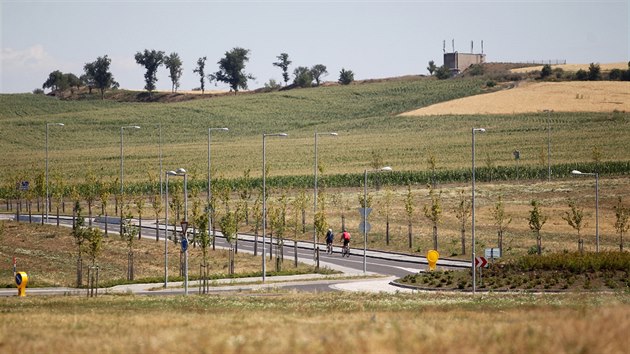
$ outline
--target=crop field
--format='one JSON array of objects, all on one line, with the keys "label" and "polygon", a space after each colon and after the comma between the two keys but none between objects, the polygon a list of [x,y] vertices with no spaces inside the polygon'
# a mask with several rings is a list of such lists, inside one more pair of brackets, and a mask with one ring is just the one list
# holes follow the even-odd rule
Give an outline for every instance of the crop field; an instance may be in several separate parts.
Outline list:
[{"label": "crop field", "polygon": [[528,83],[522,84],[513,89],[505,90],[484,95],[463,98],[437,104],[402,114],[404,116],[463,115],[468,114],[499,114],[534,113],[549,110],[556,112],[610,112],[617,111],[630,112],[630,82],[581,82],[554,82]]},{"label": "crop field", "polygon": [[527,353],[624,353],[627,348],[627,335],[630,330],[630,298],[627,293],[580,294],[491,294],[480,296],[443,293],[391,294],[335,293],[311,294],[274,291],[270,292],[217,296],[161,297],[105,296],[90,299],[73,297],[47,297],[5,298],[0,301],[0,346],[5,353],[42,352],[123,352],[146,353],[197,352],[244,353],[418,353],[438,350],[444,353]]},{"label": "crop field", "polygon": [[[585,212],[587,224],[583,230],[586,250],[592,250],[595,230],[594,184],[592,178],[570,177],[570,170],[580,167],[585,173],[601,168],[600,195],[600,222],[601,244],[604,249],[616,249],[620,244],[614,230],[614,206],[619,196],[627,203],[630,187],[623,175],[628,173],[627,163],[630,158],[630,113],[621,111],[599,112],[571,112],[464,115],[399,116],[413,109],[468,96],[486,97],[485,81],[477,79],[438,80],[410,77],[346,86],[336,86],[258,94],[240,94],[176,103],[123,103],[97,100],[63,101],[37,95],[0,95],[0,150],[0,164],[5,172],[0,178],[4,190],[12,189],[17,180],[32,180],[45,169],[45,122],[64,122],[66,126],[49,126],[49,164],[52,189],[62,180],[66,186],[85,182],[88,172],[107,183],[114,183],[120,174],[121,127],[138,123],[142,129],[124,129],[124,178],[127,189],[158,180],[160,147],[165,171],[184,166],[189,172],[189,183],[202,189],[198,198],[204,199],[207,164],[208,127],[230,127],[230,132],[212,132],[212,167],[214,180],[239,179],[247,169],[259,186],[262,173],[262,132],[288,132],[289,138],[267,138],[266,155],[270,178],[286,177],[284,187],[276,179],[269,190],[271,207],[277,206],[280,197],[286,193],[291,202],[301,190],[311,195],[314,132],[339,132],[339,137],[320,136],[318,150],[321,183],[319,189],[327,194],[327,219],[332,228],[340,230],[342,213],[351,231],[357,233],[358,217],[357,208],[363,171],[371,166],[377,156],[395,171],[388,174],[397,183],[372,192],[377,210],[371,217],[372,227],[368,247],[425,253],[431,246],[431,227],[421,209],[429,203],[427,184],[431,178],[415,180],[412,189],[414,205],[412,247],[408,246],[405,207],[405,173],[423,172],[430,177],[429,157],[435,157],[436,184],[442,192],[444,215],[439,225],[441,256],[461,256],[458,222],[453,211],[461,191],[470,197],[471,127],[484,127],[488,132],[476,136],[476,162],[480,170],[477,197],[477,248],[496,244],[496,231],[490,214],[500,195],[513,221],[508,228],[507,248],[517,254],[526,253],[535,241],[527,224],[530,200],[539,200],[549,219],[543,230],[543,247],[549,251],[575,250],[577,243],[575,233],[562,218],[569,198],[575,199]],[[387,192],[392,194],[390,244],[386,244],[383,205]],[[548,126],[551,138],[552,182],[546,182]],[[347,181],[326,189],[326,179]],[[493,172],[498,167],[509,170],[508,178]],[[370,175],[370,188],[375,189],[379,176]],[[239,202],[238,190],[231,195],[232,206]],[[306,221],[313,220],[312,208],[306,208]],[[304,232],[297,236],[308,240],[310,224]],[[520,161],[514,161],[513,150],[520,150]],[[249,201],[251,205],[258,194],[255,190]],[[458,178],[447,177],[461,171]],[[240,229],[251,232],[252,225]],[[470,222],[465,231],[470,235]]]},{"label": "crop field", "polygon": [[[559,65],[551,65],[552,69],[559,68],[565,71],[570,71],[574,72],[581,69],[587,71],[590,64],[563,64]],[[619,69],[623,70],[628,69],[628,62],[618,62],[616,63],[601,63],[599,64],[602,71],[609,71],[613,69]],[[509,71],[517,73],[523,73],[535,71],[540,71],[543,66],[542,65],[538,66],[534,66],[521,68],[512,69]]]},{"label": "crop field", "polygon": [[[121,127],[136,124],[142,126],[140,130],[124,129],[125,182],[146,181],[148,172],[157,178],[161,147],[164,169],[184,167],[203,181],[207,167],[208,127],[230,127],[230,132],[212,132],[212,164],[216,177],[236,178],[242,175],[244,170],[251,169],[253,177],[260,177],[262,161],[262,132],[286,132],[290,136],[285,139],[269,138],[267,142],[267,159],[271,175],[311,175],[313,168],[313,132],[338,131],[339,137],[321,136],[319,140],[319,158],[325,174],[358,173],[369,167],[375,152],[396,171],[427,171],[427,156],[434,154],[439,169],[461,169],[470,167],[470,127],[483,125],[489,132],[477,140],[477,151],[480,162],[486,159],[499,166],[513,164],[512,150],[521,150],[521,165],[538,165],[541,148],[546,148],[547,115],[543,113],[489,115],[459,115],[416,117],[401,117],[397,114],[438,103],[484,92],[484,81],[472,79],[436,81],[429,79],[408,78],[391,81],[257,94],[246,94],[169,104],[118,103],[107,101],[59,101],[53,98],[30,95],[0,95],[0,131],[2,135],[0,163],[8,172],[2,179],[19,174],[32,176],[45,167],[45,122],[63,122],[65,127],[49,126],[49,169],[69,182],[82,181],[88,169],[111,181],[120,174]],[[551,115],[553,163],[568,163],[591,160],[593,147],[599,147],[603,161],[626,160],[630,153],[624,138],[630,134],[630,113],[609,111],[601,113],[555,113]]]}]

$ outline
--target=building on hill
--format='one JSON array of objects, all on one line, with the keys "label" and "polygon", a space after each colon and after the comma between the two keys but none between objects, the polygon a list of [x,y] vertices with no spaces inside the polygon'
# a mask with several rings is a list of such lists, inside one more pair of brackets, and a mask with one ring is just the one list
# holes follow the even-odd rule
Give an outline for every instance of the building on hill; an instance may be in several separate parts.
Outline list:
[{"label": "building on hill", "polygon": [[456,75],[463,71],[469,67],[474,64],[478,64],[485,63],[486,55],[482,53],[481,54],[469,53],[460,53],[456,51],[449,53],[444,53],[444,65],[450,69],[452,75]]}]

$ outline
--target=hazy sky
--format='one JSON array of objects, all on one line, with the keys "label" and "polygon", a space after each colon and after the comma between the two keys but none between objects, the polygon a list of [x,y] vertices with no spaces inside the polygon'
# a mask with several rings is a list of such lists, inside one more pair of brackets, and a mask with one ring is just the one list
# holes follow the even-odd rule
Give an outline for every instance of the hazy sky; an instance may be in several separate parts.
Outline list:
[{"label": "hazy sky", "polygon": [[[355,80],[425,73],[429,59],[442,66],[442,46],[445,39],[447,52],[452,50],[451,40],[455,39],[455,51],[469,52],[472,39],[475,52],[480,52],[482,39],[487,60],[502,62],[565,59],[570,63],[617,62],[630,60],[629,41],[629,0],[605,1],[554,0],[436,1],[409,0],[405,1],[213,1],[209,0],[181,1],[116,0],[52,1],[0,0],[1,34],[0,93],[28,92],[41,87],[51,71],[58,70],[82,75],[84,63],[95,61],[98,56],[108,55],[112,60],[111,71],[122,88],[141,89],[144,85],[144,69],[134,61],[134,54],[147,48],[179,53],[184,67],[180,90],[189,90],[199,86],[199,77],[192,72],[199,57],[207,56],[206,72],[217,71],[216,62],[232,47],[242,47],[251,50],[247,71],[257,78],[249,83],[250,88],[259,88],[271,79],[281,81],[281,70],[271,65],[280,53],[286,52],[293,62],[290,72],[297,66],[327,65],[329,74],[324,80],[337,81],[341,67],[355,71]],[[169,90],[171,86],[166,69],[162,67],[158,74],[157,89]]]}]

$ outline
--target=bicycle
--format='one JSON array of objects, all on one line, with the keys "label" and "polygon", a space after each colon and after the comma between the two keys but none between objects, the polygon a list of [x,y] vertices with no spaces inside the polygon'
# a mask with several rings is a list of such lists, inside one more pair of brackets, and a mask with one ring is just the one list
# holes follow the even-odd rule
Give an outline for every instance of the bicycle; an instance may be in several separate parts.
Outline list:
[{"label": "bicycle", "polygon": [[342,246],[342,257],[346,256],[347,257],[349,258],[350,254],[350,249],[349,244]]}]

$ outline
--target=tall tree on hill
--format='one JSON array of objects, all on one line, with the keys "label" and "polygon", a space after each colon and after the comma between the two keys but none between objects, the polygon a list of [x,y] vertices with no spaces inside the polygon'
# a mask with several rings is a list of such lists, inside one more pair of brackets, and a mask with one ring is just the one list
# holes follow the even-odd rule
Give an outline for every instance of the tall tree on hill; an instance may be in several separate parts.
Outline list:
[{"label": "tall tree on hill", "polygon": [[328,74],[326,66],[322,64],[315,64],[310,70],[312,78],[315,80],[317,86],[319,86],[321,77],[325,76]]},{"label": "tall tree on hill", "polygon": [[249,54],[250,50],[238,47],[234,47],[231,51],[227,51],[224,58],[220,59],[217,63],[219,66],[219,70],[213,74],[209,75],[210,81],[220,81],[229,85],[231,90],[232,90],[236,93],[240,89],[248,90],[247,80],[253,80],[256,78],[252,75],[244,72],[245,63],[249,61]]},{"label": "tall tree on hill", "polygon": [[294,80],[293,84],[296,86],[301,87],[308,87],[312,86],[313,77],[312,76],[311,71],[306,67],[300,66],[294,69]]},{"label": "tall tree on hill", "polygon": [[84,66],[85,75],[82,75],[83,80],[90,89],[90,94],[92,87],[98,88],[101,93],[101,98],[104,99],[104,91],[111,88],[116,88],[119,86],[109,69],[112,60],[106,55],[105,56],[96,58],[98,59],[91,63],[86,63]]},{"label": "tall tree on hill", "polygon": [[354,81],[354,73],[350,70],[345,70],[343,67],[340,72],[340,74],[338,82],[342,85],[348,85]]},{"label": "tall tree on hill", "polygon": [[41,88],[46,89],[50,88],[53,91],[64,90],[69,85],[65,81],[64,75],[60,70],[55,70],[49,74],[47,80],[43,84]]},{"label": "tall tree on hill", "polygon": [[428,65],[427,70],[428,70],[430,75],[432,76],[435,71],[437,70],[437,66],[436,66],[434,61],[432,60],[428,62]]},{"label": "tall tree on hill", "polygon": [[197,67],[192,71],[200,76],[200,87],[202,91],[202,95],[205,91],[205,70],[204,72],[205,67],[205,63],[207,58],[204,56],[205,57],[200,57],[197,62]]},{"label": "tall tree on hill", "polygon": [[182,73],[182,62],[179,56],[176,52],[172,52],[172,53],[164,57],[164,64],[169,71],[169,76],[172,82],[172,92],[176,92],[180,85],[179,81],[181,77]]},{"label": "tall tree on hill", "polygon": [[282,53],[278,56],[277,57],[278,61],[273,63],[273,65],[278,67],[282,69],[283,80],[284,80],[286,86],[289,80],[288,67],[293,62],[289,60],[289,55],[286,53]]},{"label": "tall tree on hill", "polygon": [[135,59],[137,64],[144,66],[146,70],[145,76],[145,89],[150,93],[156,89],[155,83],[158,81],[156,73],[158,69],[164,62],[164,51],[149,50],[145,49],[143,53],[138,51],[135,55]]}]

